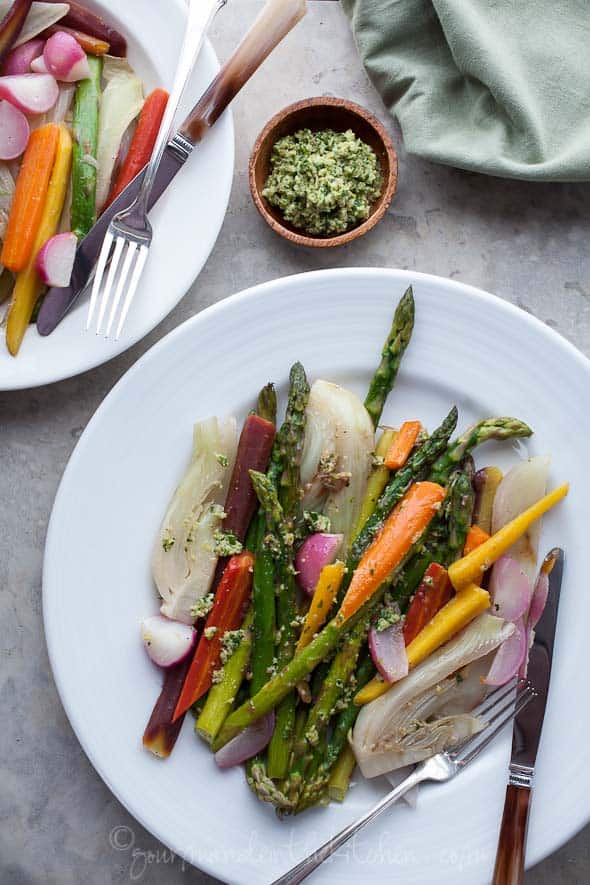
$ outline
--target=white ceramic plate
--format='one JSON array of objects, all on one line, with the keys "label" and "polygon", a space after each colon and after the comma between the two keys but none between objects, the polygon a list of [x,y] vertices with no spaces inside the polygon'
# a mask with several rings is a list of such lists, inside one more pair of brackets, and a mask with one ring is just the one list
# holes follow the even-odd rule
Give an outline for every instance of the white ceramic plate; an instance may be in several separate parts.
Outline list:
[{"label": "white ceramic plate", "polygon": [[[147,353],[114,388],[89,424],[70,461],[58,493],[49,527],[44,570],[44,615],[49,652],[59,692],[77,736],[100,775],[129,810],[171,849],[217,877],[232,883],[268,883],[365,810],[385,789],[384,782],[358,783],[344,803],[281,822],[248,791],[241,769],[220,773],[187,719],[173,756],[164,763],[141,749],[141,734],[160,687],[160,676],[142,650],[138,627],[141,618],[157,609],[149,571],[150,547],[166,503],[188,460],[193,422],[215,413],[245,416],[262,384],[274,378],[283,394],[290,364],[301,358],[311,378],[325,377],[364,393],[397,302],[408,283],[413,282],[417,305],[416,329],[384,418],[394,425],[410,415],[434,427],[455,402],[460,410],[460,428],[485,415],[515,414],[536,428],[529,451],[552,454],[551,484],[571,479],[571,496],[544,523],[541,551],[560,542],[568,554],[550,698],[540,751],[527,854],[532,865],[572,836],[590,817],[590,764],[583,739],[590,726],[590,715],[577,690],[586,668],[590,596],[587,591],[587,528],[590,523],[590,483],[587,465],[590,414],[583,407],[590,384],[590,363],[561,337],[527,314],[486,293],[441,278],[393,270],[335,270],[296,276],[261,285],[217,304],[179,327]],[[470,769],[448,785],[424,788],[415,811],[402,806],[378,821],[317,874],[317,882],[485,883],[490,878],[504,793],[510,739],[507,733]],[[489,445],[478,454],[478,462],[508,464],[517,458],[510,445]]]},{"label": "white ceramic plate", "polygon": [[[207,136],[150,215],[154,229],[154,240],[142,282],[127,320],[123,336],[117,341],[84,331],[87,309],[86,295],[81,299],[51,336],[41,338],[33,325],[29,328],[17,359],[9,355],[2,333],[0,344],[0,390],[18,389],[44,385],[78,374],[110,360],[148,334],[180,301],[200,271],[212,249],[224,218],[230,192],[234,161],[233,125],[230,113],[226,113]],[[128,38],[130,62],[144,82],[146,94],[157,86],[171,87],[184,30],[186,6],[183,0],[111,0],[101,3],[87,2]],[[185,96],[182,119],[220,68],[210,43],[205,42]]]}]

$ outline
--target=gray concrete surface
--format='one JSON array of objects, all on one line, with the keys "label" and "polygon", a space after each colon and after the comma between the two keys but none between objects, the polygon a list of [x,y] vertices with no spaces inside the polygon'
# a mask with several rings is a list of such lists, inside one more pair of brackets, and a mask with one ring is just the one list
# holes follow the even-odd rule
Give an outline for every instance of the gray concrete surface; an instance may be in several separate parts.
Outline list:
[{"label": "gray concrete surface", "polygon": [[[196,312],[241,288],[289,273],[338,265],[412,268],[459,279],[487,289],[537,315],[588,354],[590,350],[590,259],[588,249],[589,187],[580,185],[530,184],[495,180],[427,164],[405,155],[397,126],[387,122],[400,151],[400,187],[388,216],[371,235],[341,251],[307,251],[287,245],[268,230],[252,205],[247,185],[247,158],[256,135],[266,119],[288,102],[315,94],[335,94],[355,99],[386,120],[385,112],[360,65],[339,4],[312,2],[308,16],[234,104],[237,139],[236,175],[228,215],[210,260],[183,302],[148,338],[115,361],[81,377],[46,388],[0,396],[0,588],[0,700],[2,715],[0,742],[0,885],[140,882],[147,884],[205,882],[207,877],[172,860],[159,843],[126,813],[92,769],[68,725],[53,684],[44,643],[41,614],[41,563],[46,526],[59,479],[78,437],[100,401],[129,366],[160,337]],[[527,885],[567,885],[590,882],[590,832],[589,828],[526,876]],[[261,4],[258,0],[234,0],[215,22],[212,41],[224,59]]]}]

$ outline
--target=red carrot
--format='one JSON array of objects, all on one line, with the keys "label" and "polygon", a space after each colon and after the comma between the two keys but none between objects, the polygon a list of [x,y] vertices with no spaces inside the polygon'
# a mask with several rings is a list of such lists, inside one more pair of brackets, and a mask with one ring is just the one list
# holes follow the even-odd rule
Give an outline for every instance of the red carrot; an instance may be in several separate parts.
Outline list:
[{"label": "red carrot", "polygon": [[169,95],[164,89],[156,89],[145,100],[129,150],[106,202],[105,208],[109,206],[149,161],[160,127]]},{"label": "red carrot", "polygon": [[446,569],[437,563],[432,563],[427,569],[407,611],[403,629],[405,643],[407,647],[423,628],[448,601],[451,597],[451,586]]},{"label": "red carrot", "polygon": [[216,592],[213,607],[208,617],[180,695],[173,717],[174,722],[188,710],[211,686],[214,672],[219,666],[224,636],[226,632],[238,629],[242,623],[251,592],[254,558],[248,551],[230,558]]}]

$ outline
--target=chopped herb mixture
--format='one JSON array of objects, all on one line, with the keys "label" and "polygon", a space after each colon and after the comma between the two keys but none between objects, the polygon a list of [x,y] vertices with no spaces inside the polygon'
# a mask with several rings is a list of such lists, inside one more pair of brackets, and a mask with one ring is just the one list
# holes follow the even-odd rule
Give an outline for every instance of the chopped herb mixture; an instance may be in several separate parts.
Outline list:
[{"label": "chopped herb mixture", "polygon": [[368,219],[373,201],[379,197],[382,187],[382,176],[377,156],[371,147],[356,136],[353,131],[339,132],[328,130],[313,132],[307,128],[277,140],[271,154],[271,171],[262,194],[271,204],[282,211],[286,221],[310,234],[329,236],[342,233]]},{"label": "chopped herb mixture", "polygon": [[217,530],[214,534],[214,553],[218,556],[228,556],[240,554],[244,546],[233,533],[228,531]]}]

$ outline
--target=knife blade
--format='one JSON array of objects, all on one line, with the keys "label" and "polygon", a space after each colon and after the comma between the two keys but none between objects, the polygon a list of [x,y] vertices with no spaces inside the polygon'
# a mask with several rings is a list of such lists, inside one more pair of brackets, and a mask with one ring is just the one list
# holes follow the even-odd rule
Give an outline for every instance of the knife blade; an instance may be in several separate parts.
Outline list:
[{"label": "knife blade", "polygon": [[545,559],[542,569],[548,576],[549,591],[544,612],[535,629],[535,640],[530,651],[527,677],[537,695],[515,716],[508,782],[497,851],[492,885],[520,885],[523,877],[529,808],[539,744],[546,709],[564,564],[564,551],[555,547]]},{"label": "knife blade", "polygon": [[[105,210],[88,234],[81,242],[77,249],[70,285],[62,288],[51,287],[46,294],[37,317],[37,328],[40,335],[47,336],[53,331],[92,279],[93,272],[107,229],[114,215],[131,204],[139,192],[145,169],[142,170],[121,193],[117,199]],[[172,142],[167,146],[158,168],[149,201],[150,210],[186,162],[189,152],[183,157],[181,153],[173,149]]]},{"label": "knife blade", "polygon": [[[221,69],[166,148],[155,178],[149,205],[150,209],[171,183],[206,132],[217,120],[243,86],[273,50],[306,13],[306,0],[267,0],[266,4],[230,58]],[[42,303],[37,319],[38,333],[45,337],[53,331],[89,283],[109,224],[115,214],[129,206],[138,194],[144,174],[142,170],[111,205],[103,213],[87,235],[78,246],[70,286],[49,289]]]}]

